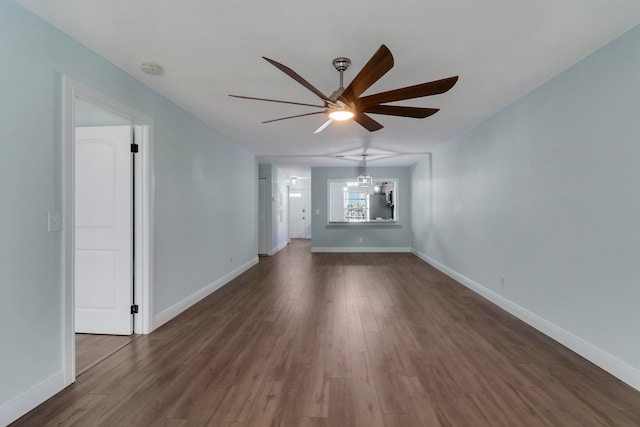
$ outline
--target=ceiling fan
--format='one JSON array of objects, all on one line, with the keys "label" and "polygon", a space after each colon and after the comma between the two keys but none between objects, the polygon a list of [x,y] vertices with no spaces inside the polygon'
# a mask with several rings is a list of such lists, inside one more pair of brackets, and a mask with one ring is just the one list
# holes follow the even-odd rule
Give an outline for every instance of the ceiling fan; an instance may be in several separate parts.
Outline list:
[{"label": "ceiling fan", "polygon": [[393,56],[390,51],[384,44],[380,47],[346,88],[343,87],[343,73],[349,66],[351,62],[349,58],[341,57],[333,59],[333,65],[340,74],[340,86],[331,95],[327,96],[290,68],[267,57],[263,58],[319,97],[323,105],[236,95],[228,95],[237,98],[297,105],[320,108],[323,110],[275,119],[262,122],[267,123],[294,118],[320,114],[328,114],[328,119],[313,133],[319,133],[335,120],[347,120],[352,119],[371,132],[376,131],[384,127],[366,113],[415,118],[424,118],[434,114],[440,109],[391,105],[384,105],[393,102],[445,93],[453,87],[458,80],[458,76],[451,77],[361,97],[363,93],[391,69],[394,64]]}]

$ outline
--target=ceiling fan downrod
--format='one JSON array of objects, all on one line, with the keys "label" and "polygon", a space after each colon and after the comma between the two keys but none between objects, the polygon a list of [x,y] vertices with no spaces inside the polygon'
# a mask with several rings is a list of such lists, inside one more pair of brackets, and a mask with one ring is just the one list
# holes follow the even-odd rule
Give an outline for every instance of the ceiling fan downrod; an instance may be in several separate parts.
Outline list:
[{"label": "ceiling fan downrod", "polygon": [[339,70],[340,78],[340,82],[339,89],[340,89],[344,90],[343,77],[343,72],[347,69],[348,69],[351,63],[351,59],[344,57],[336,57],[332,62],[333,65],[338,72]]},{"label": "ceiling fan downrod", "polygon": [[330,119],[342,121],[350,119],[354,116],[353,109],[353,105],[349,105],[339,99],[345,90],[343,75],[344,71],[349,68],[351,61],[349,58],[343,57],[337,57],[332,62],[333,65],[339,73],[339,88],[330,95],[331,100],[338,103],[330,108],[329,115]]}]

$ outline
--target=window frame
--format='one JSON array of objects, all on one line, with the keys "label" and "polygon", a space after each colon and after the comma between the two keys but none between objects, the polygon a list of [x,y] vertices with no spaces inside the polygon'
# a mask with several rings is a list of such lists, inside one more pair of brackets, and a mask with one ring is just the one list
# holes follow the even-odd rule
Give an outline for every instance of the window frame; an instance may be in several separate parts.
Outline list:
[{"label": "window frame", "polygon": [[[393,200],[392,213],[393,217],[390,219],[370,219],[369,216],[371,212],[371,200],[370,195],[374,193],[366,187],[358,187],[355,182],[355,179],[327,179],[327,225],[334,225],[376,224],[398,224],[399,220],[398,201],[399,178],[379,178],[374,180],[374,185],[383,185],[387,183],[393,184]],[[348,218],[349,214],[349,209],[347,203],[349,193],[365,193],[366,190],[364,212],[364,218]],[[332,187],[337,192],[336,188],[340,188],[342,195],[332,194]],[[339,199],[343,202],[340,207],[331,204]],[[338,219],[335,214],[339,211],[342,213]],[[347,191],[344,189],[352,189],[355,191]]]}]

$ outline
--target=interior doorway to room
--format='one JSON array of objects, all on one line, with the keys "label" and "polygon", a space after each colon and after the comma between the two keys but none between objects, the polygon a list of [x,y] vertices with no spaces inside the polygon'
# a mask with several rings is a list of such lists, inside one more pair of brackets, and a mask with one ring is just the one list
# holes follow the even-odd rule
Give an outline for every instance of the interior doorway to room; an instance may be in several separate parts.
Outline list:
[{"label": "interior doorway to room", "polygon": [[289,189],[289,238],[307,238],[306,229],[307,206],[306,205],[306,189]]},{"label": "interior doorway to room", "polygon": [[75,333],[122,335],[131,335],[133,331],[133,317],[131,307],[134,302],[133,258],[134,254],[133,241],[134,230],[133,211],[133,154],[131,149],[134,139],[134,129],[129,120],[82,99],[76,101],[74,199],[75,237],[74,267]]},{"label": "interior doorway to room", "polygon": [[151,196],[150,189],[150,145],[151,119],[75,81],[65,78],[65,228],[65,296],[65,381],[67,385],[75,381],[75,377],[131,342],[134,333],[147,333],[151,330],[150,265]]},{"label": "interior doorway to room", "polygon": [[267,206],[266,179],[260,178],[258,181],[258,199],[259,220],[258,229],[259,233],[258,252],[259,255],[268,255],[267,228]]},{"label": "interior doorway to room", "polygon": [[134,302],[133,258],[134,254],[133,239],[134,232],[133,209],[134,190],[133,185],[134,160],[131,148],[135,140],[134,127],[128,118],[113,113],[84,99],[78,98],[75,105],[74,219],[74,275],[76,374],[81,374],[128,343],[133,332],[133,317],[131,307]]}]

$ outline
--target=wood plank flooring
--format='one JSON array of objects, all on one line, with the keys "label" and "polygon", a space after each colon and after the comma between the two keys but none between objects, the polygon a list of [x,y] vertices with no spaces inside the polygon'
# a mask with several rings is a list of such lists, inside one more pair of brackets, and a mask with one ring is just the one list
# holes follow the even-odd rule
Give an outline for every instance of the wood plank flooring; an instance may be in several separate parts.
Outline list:
[{"label": "wood plank flooring", "polygon": [[135,337],[134,335],[128,336],[106,335],[84,334],[76,333],[75,337],[76,349],[76,376],[82,374],[132,341]]},{"label": "wood plank flooring", "polygon": [[308,241],[295,241],[274,257],[261,258],[258,265],[148,336],[141,336],[81,376],[76,383],[17,421],[16,426],[264,426],[342,427],[357,426],[411,427],[416,426],[640,426],[640,393],[488,302],[410,254],[311,254]]}]

